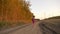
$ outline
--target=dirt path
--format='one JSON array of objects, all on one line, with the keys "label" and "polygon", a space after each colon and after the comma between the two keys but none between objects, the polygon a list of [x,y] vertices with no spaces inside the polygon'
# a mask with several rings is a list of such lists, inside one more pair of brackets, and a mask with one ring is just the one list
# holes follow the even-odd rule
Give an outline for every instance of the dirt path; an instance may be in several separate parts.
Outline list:
[{"label": "dirt path", "polygon": [[38,26],[39,21],[38,23],[37,21],[34,25],[33,27],[33,24],[30,25],[24,28],[20,29],[17,30],[9,33],[5,33],[8,34],[41,34],[40,29]]}]

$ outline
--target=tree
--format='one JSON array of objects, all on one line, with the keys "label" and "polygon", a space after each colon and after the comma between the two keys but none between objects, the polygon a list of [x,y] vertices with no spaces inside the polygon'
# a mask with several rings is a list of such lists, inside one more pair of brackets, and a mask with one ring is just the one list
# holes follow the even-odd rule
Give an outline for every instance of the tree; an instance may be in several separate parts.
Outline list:
[{"label": "tree", "polygon": [[30,11],[29,6],[30,8],[30,5],[27,1],[23,0],[0,0],[0,17],[4,18],[1,20],[4,21],[15,21],[16,22],[21,20],[23,21],[26,20],[24,21],[30,20],[31,21],[33,15],[32,14]]}]

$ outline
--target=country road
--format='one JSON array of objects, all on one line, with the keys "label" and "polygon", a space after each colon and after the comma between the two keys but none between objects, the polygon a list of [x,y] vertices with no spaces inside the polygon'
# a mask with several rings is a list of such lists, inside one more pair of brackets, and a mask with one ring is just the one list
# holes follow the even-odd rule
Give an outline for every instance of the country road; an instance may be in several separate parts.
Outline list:
[{"label": "country road", "polygon": [[[34,25],[32,23],[27,25],[26,26],[24,25],[24,26],[22,26],[22,28],[21,27],[18,27],[17,29],[14,29],[14,30],[10,31],[9,30],[8,31],[0,32],[0,33],[2,33],[2,34],[42,34],[43,33],[43,34],[46,34],[47,33],[47,34],[56,34],[57,33],[57,34],[60,34],[60,19],[50,19],[50,20],[44,20],[39,22],[40,21],[34,23]],[[38,26],[38,25],[40,25]],[[9,31],[9,32],[8,31]]]},{"label": "country road", "polygon": [[23,28],[19,29],[6,33],[3,34],[41,34],[40,29],[38,26],[39,21],[38,23],[37,21],[34,25],[33,27],[33,24],[31,24]]}]

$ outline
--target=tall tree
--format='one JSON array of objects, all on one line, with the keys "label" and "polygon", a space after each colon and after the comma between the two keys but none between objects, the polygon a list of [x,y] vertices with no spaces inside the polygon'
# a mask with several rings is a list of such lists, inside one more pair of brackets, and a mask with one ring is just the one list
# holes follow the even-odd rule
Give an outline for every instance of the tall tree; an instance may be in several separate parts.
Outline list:
[{"label": "tall tree", "polygon": [[27,20],[25,21],[30,20],[31,21],[33,15],[32,14],[30,11],[29,7],[30,5],[27,1],[23,0],[0,0],[0,18],[2,15],[3,19],[1,20],[5,21],[3,20],[8,21],[18,21],[23,20],[21,21]]}]

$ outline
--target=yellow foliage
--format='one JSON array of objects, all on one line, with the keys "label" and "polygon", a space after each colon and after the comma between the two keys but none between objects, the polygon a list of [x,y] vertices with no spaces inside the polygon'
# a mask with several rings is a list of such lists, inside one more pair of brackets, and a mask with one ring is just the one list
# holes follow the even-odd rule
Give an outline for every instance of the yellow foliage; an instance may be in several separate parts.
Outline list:
[{"label": "yellow foliage", "polygon": [[4,1],[0,0],[0,17],[3,17],[1,18],[3,19],[0,18],[1,22],[2,21],[15,22],[23,21],[24,22],[29,22],[30,24],[33,14],[30,12],[29,5],[25,0],[24,1],[22,0],[18,1],[20,0],[2,0]]}]

